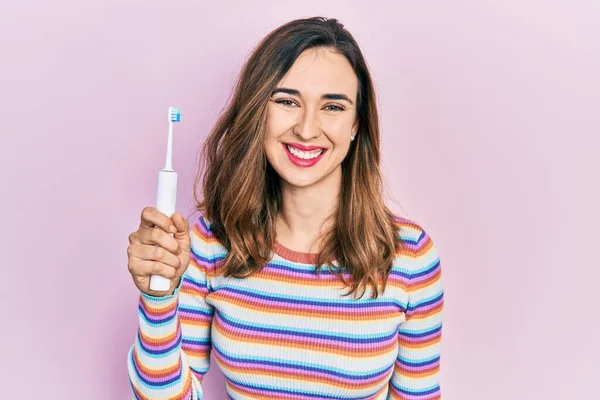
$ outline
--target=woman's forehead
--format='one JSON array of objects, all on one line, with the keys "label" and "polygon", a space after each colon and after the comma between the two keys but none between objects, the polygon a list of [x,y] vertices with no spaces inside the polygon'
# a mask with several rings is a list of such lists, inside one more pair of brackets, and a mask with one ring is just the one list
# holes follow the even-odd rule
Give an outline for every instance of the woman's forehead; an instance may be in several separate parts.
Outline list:
[{"label": "woman's forehead", "polygon": [[284,77],[277,86],[298,90],[303,95],[309,96],[314,95],[319,96],[323,93],[344,93],[350,97],[355,98],[358,88],[358,80],[349,62],[343,55],[328,49],[310,49],[301,54]]}]

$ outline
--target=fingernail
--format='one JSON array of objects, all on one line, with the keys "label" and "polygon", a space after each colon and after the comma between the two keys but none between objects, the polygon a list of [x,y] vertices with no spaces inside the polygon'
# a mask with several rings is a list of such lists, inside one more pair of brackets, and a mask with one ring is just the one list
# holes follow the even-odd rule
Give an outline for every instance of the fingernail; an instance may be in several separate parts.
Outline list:
[{"label": "fingernail", "polygon": [[170,229],[170,231],[174,233],[177,232],[177,228],[173,225],[171,225],[169,229]]}]

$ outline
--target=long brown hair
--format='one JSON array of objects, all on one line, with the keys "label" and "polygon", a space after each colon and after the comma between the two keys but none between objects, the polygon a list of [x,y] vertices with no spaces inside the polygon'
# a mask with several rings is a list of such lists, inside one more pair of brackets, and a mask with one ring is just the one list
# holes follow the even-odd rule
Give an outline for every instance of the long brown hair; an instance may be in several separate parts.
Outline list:
[{"label": "long brown hair", "polygon": [[[311,48],[327,48],[336,51],[347,58],[358,78],[357,115],[359,125],[355,140],[342,164],[342,183],[338,206],[331,217],[334,223],[322,240],[323,245],[316,262],[317,270],[326,264],[350,289],[346,296],[362,289],[361,298],[369,286],[372,290],[372,298],[378,298],[380,285],[384,291],[396,252],[401,245],[394,214],[384,204],[380,163],[380,143],[379,124],[374,89],[366,63],[355,39],[336,19],[316,17],[295,20],[276,28],[258,44],[243,67],[231,100],[202,147],[202,155],[206,169],[201,183],[203,196],[202,202],[197,197],[202,163],[194,185],[196,210],[202,212],[211,225],[214,236],[229,251],[223,266],[223,276],[246,277],[261,269],[271,258],[276,233],[275,226],[276,217],[282,208],[282,194],[278,175],[267,161],[263,144],[267,105],[274,89],[302,52]],[[343,278],[344,268],[351,277],[350,281]]]}]

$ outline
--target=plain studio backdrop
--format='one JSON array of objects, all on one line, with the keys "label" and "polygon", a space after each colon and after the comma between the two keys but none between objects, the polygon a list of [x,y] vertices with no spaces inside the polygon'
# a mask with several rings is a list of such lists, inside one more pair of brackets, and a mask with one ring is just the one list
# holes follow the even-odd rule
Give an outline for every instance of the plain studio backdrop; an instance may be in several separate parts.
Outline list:
[{"label": "plain studio backdrop", "polygon": [[[596,1],[469,0],[443,1],[220,1],[94,0],[86,1],[0,0],[0,152],[2,169],[1,288],[1,397],[8,399],[130,399],[125,358],[136,334],[138,293],[127,270],[127,236],[137,228],[142,207],[154,205],[157,173],[164,163],[168,106],[180,106],[183,120],[175,127],[174,165],[179,174],[178,210],[188,216],[192,210],[192,188],[199,148],[228,99],[239,70],[254,45],[275,27],[294,18],[318,15],[340,18],[360,43],[375,79],[381,117],[385,179],[394,210],[424,225],[438,246],[445,278],[446,299],[441,374],[444,400],[578,399],[595,397],[600,370],[600,328],[597,291],[600,278],[598,254],[600,143],[600,3]],[[207,400],[224,399],[224,381],[213,360],[204,387]]]}]

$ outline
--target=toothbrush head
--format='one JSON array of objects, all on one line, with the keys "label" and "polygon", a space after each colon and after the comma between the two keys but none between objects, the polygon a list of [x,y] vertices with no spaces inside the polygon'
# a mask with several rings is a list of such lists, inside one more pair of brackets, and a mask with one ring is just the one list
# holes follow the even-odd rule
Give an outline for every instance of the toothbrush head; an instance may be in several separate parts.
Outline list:
[{"label": "toothbrush head", "polygon": [[181,113],[179,108],[173,107],[169,107],[169,121],[172,122],[180,122],[180,117]]}]

